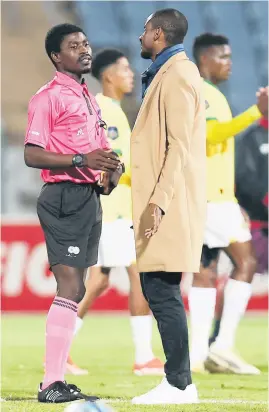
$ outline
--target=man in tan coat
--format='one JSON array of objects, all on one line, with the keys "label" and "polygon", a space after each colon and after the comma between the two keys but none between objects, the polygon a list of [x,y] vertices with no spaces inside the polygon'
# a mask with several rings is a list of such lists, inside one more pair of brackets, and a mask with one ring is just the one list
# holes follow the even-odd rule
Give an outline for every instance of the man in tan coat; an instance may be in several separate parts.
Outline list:
[{"label": "man in tan coat", "polygon": [[161,384],[151,391],[132,400],[133,404],[178,404],[199,402],[196,387],[192,384],[189,359],[187,322],[179,286],[182,272],[195,272],[199,271],[206,211],[206,136],[205,101],[202,95],[202,82],[197,68],[187,57],[184,51],[183,40],[188,30],[188,22],[183,14],[173,9],[165,9],[156,12],[147,19],[141,39],[141,57],[154,61],[148,70],[142,75],[143,101],[131,138],[131,161],[133,216],[138,269],[140,273],[143,292],[157,321],[166,358],[165,371],[166,375]]}]

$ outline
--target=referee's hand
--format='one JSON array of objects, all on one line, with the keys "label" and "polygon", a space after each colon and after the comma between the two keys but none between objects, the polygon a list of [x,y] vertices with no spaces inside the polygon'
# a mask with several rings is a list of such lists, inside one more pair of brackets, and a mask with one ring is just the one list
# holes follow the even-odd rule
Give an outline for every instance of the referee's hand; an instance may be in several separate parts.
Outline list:
[{"label": "referee's hand", "polygon": [[120,163],[120,160],[117,154],[110,150],[97,149],[85,155],[85,166],[86,166],[94,170],[99,170],[107,172],[115,171],[118,167]]},{"label": "referee's hand", "polygon": [[109,195],[117,186],[120,179],[120,178],[124,172],[125,168],[123,163],[120,163],[116,170],[113,172],[107,172],[102,174],[99,182],[99,186],[103,189],[101,193],[104,195]]}]

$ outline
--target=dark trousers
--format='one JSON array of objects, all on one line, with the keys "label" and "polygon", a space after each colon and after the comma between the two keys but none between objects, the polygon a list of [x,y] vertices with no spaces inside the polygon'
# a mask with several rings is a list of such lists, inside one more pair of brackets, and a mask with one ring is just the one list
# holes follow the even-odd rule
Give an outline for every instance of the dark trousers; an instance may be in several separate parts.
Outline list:
[{"label": "dark trousers", "polygon": [[180,289],[181,273],[155,272],[142,272],[140,276],[142,291],[157,322],[162,341],[164,352],[166,357],[165,370],[167,380],[170,384],[183,390],[187,386],[192,383],[191,379],[188,342],[188,333],[186,315],[181,295]]}]

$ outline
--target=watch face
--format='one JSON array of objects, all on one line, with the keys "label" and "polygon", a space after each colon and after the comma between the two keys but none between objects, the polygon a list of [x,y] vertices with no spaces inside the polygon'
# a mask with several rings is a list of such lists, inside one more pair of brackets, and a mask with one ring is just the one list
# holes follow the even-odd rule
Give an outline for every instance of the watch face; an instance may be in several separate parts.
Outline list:
[{"label": "watch face", "polygon": [[73,162],[74,166],[80,167],[82,165],[83,161],[83,156],[79,154],[76,154],[73,158]]}]

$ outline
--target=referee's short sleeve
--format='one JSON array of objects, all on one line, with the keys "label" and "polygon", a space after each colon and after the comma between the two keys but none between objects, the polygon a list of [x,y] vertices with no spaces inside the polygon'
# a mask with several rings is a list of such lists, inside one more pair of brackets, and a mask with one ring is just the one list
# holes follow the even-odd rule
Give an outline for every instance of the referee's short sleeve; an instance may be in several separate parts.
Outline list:
[{"label": "referee's short sleeve", "polygon": [[46,148],[52,131],[55,118],[55,114],[52,108],[52,102],[50,97],[47,91],[43,91],[43,92],[36,94],[30,101],[28,108],[28,121],[26,134],[25,139],[25,144],[34,144]]}]

